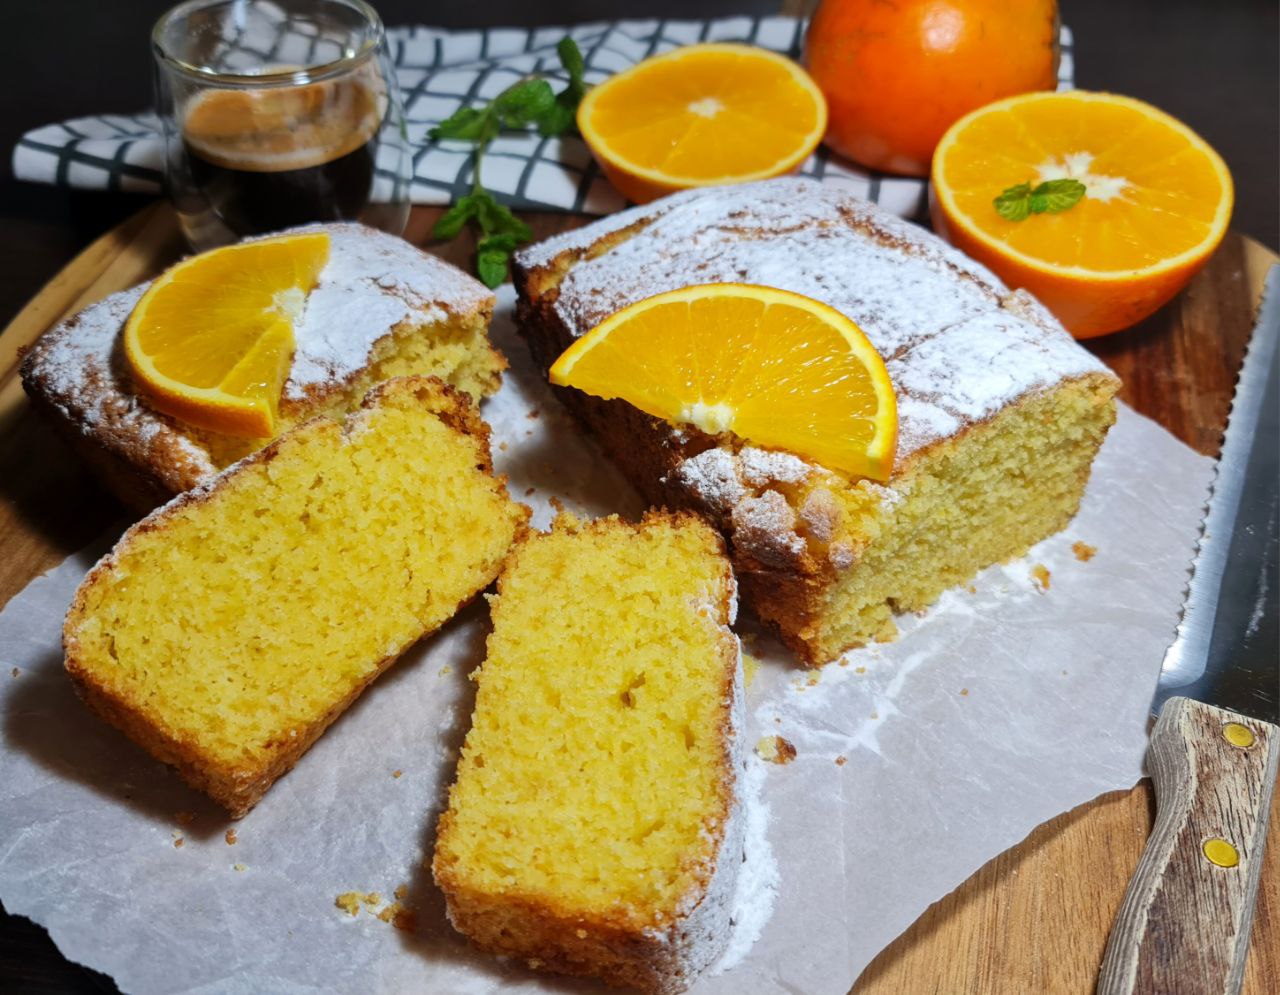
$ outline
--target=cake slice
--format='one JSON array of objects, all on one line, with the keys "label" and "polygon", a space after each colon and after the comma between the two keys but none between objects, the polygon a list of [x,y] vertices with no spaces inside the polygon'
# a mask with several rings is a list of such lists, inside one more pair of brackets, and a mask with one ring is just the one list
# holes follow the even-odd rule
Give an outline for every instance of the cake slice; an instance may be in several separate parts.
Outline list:
[{"label": "cake slice", "polygon": [[738,641],[728,628],[736,609],[735,582],[716,532],[691,515],[650,512],[638,526],[610,518],[585,525],[562,515],[549,535],[537,535],[518,546],[500,578],[485,662],[475,675],[478,688],[473,718],[437,837],[433,867],[453,925],[486,951],[518,957],[533,968],[584,975],[653,992],[680,992],[727,944],[731,898],[744,849],[739,801],[742,715],[742,674]]},{"label": "cake slice", "polygon": [[[323,413],[335,417],[355,409],[372,386],[397,375],[436,375],[478,400],[498,389],[505,361],[486,338],[495,298],[483,285],[456,268],[394,236],[358,224],[334,223],[292,230],[328,232],[330,256],[294,330],[296,348],[278,409],[282,431]],[[219,470],[271,440],[239,438],[201,430],[154,410],[133,386],[119,343],[124,325],[147,284],[112,295],[55,327],[37,341],[22,364],[22,381],[29,396],[118,497],[143,512],[208,479]]]},{"label": "cake slice", "polygon": [[64,623],[65,665],[81,696],[95,711],[237,816],[242,816],[381,672],[418,638],[436,629],[494,579],[513,541],[525,531],[529,510],[508,498],[504,480],[492,476],[487,428],[466,398],[434,377],[395,378],[374,390],[343,425],[321,417],[294,430],[132,526],[80,585]]},{"label": "cake slice", "polygon": [[899,435],[894,470],[886,486],[846,476],[782,451],[767,451],[730,435],[713,436],[653,418],[620,400],[607,401],[564,387],[558,394],[651,503],[693,509],[713,520],[729,541],[745,602],[809,665],[822,664],[854,646],[895,634],[894,613],[924,609],[944,591],[994,563],[1013,558],[1066,525],[1077,510],[1096,453],[1113,421],[1119,380],[1027,293],[1007,290],[993,274],[925,231],[831,185],[793,177],[736,186],[688,191],[550,239],[517,255],[518,326],[545,371],[575,339],[624,307],[667,290],[719,282],[759,284],[800,293],[829,305],[855,321],[885,360],[897,397]]}]

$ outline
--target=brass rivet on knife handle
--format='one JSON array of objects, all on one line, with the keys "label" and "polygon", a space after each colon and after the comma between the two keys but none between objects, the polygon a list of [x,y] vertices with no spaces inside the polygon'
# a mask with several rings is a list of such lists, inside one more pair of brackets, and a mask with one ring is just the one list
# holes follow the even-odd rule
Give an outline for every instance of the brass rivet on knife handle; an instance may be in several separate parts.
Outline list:
[{"label": "brass rivet on knife handle", "polygon": [[1232,745],[1241,749],[1247,749],[1253,746],[1256,740],[1254,733],[1246,726],[1238,722],[1226,722],[1222,728],[1223,738]]},{"label": "brass rivet on knife handle", "polygon": [[[1153,730],[1148,758],[1157,800],[1156,824],[1117,915],[1099,978],[1098,995],[1166,995],[1221,995],[1238,992],[1242,981],[1266,837],[1272,790],[1280,763],[1280,729],[1267,723],[1247,719],[1255,745],[1243,750],[1227,737],[1226,723],[1243,724],[1243,716],[1182,697],[1168,699]],[[1227,850],[1235,852],[1236,867],[1227,862]]]}]

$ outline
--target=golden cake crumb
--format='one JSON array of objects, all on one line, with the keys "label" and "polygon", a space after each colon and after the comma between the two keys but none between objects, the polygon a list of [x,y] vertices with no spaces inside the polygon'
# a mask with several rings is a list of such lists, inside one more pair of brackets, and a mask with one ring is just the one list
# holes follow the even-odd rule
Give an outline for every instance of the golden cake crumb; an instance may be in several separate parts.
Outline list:
[{"label": "golden cake crumb", "polygon": [[362,897],[361,893],[352,891],[340,894],[335,899],[335,906],[341,909],[354,918],[360,911]]},{"label": "golden cake crumb", "polygon": [[861,665],[855,668],[855,673],[860,674],[865,674],[867,668]]},{"label": "golden cake crumb", "polygon": [[810,687],[817,686],[820,682],[820,672],[812,674],[808,679],[806,684]]},{"label": "golden cake crumb", "polygon": [[1036,564],[1032,569],[1031,574],[1036,585],[1042,593],[1048,591],[1050,587],[1050,571],[1042,564]]},{"label": "golden cake crumb", "polygon": [[174,839],[173,844],[174,848],[179,848],[183,847],[185,843],[185,839],[180,836]]},{"label": "golden cake crumb", "polygon": [[242,863],[234,863],[233,866],[233,870],[237,872],[242,872],[246,869],[246,865]]},{"label": "golden cake crumb", "polygon": [[755,752],[762,760],[780,765],[788,764],[795,759],[797,752],[793,744],[781,736],[764,736],[756,743]]},{"label": "golden cake crumb", "polygon": [[395,899],[402,900],[408,895],[408,887],[407,883],[398,885],[394,890],[393,895]]},{"label": "golden cake crumb", "polygon": [[237,832],[233,827],[225,832],[224,838],[227,845],[235,845],[238,840]]},{"label": "golden cake crumb", "polygon": [[449,665],[443,665],[439,671],[438,676],[445,677],[452,673],[452,667]]},{"label": "golden cake crumb", "polygon": [[499,442],[498,449],[503,452],[508,451],[509,447],[508,443],[505,441]]},{"label": "golden cake crumb", "polygon": [[959,693],[961,697],[967,697],[969,694],[969,688],[962,688]]},{"label": "golden cake crumb", "polygon": [[971,594],[977,594],[977,587],[971,584],[966,586],[966,590]]},{"label": "golden cake crumb", "polygon": [[364,897],[365,904],[371,906],[378,906],[382,904],[382,898],[380,892],[368,892]]},{"label": "golden cake crumb", "polygon": [[744,651],[742,655],[742,661],[744,677],[744,686],[748,688],[751,687],[760,666],[760,660]]},{"label": "golden cake crumb", "polygon": [[1081,541],[1075,541],[1072,546],[1072,550],[1077,560],[1083,562],[1087,562],[1095,556],[1097,551],[1096,547],[1092,546]]},{"label": "golden cake crumb", "polygon": [[838,755],[834,761],[837,766],[844,766],[847,762],[847,758],[843,755]]},{"label": "golden cake crumb", "polygon": [[403,776],[403,771],[399,769],[392,771],[392,777],[395,779],[399,779]]}]

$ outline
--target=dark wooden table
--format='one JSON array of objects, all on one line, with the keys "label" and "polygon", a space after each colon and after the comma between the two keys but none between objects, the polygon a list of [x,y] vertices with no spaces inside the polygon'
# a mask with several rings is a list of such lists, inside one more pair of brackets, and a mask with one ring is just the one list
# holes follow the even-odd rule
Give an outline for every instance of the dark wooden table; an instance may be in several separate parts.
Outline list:
[{"label": "dark wooden table", "polygon": [[[1152,101],[1190,123],[1225,155],[1238,185],[1234,227],[1273,248],[1278,242],[1277,6],[1273,1],[1208,4],[1195,0],[1147,0],[1125,3],[1063,0],[1063,19],[1077,31],[1076,78],[1080,86],[1128,93]],[[1015,906],[978,915],[1013,875],[1054,874],[1058,856],[1093,841],[1106,846],[1120,891],[1148,820],[1149,789],[1141,788],[1055,820],[932,909],[868,969],[858,990],[909,990],[929,977],[945,991],[1055,988],[1052,959],[1071,955],[1088,963],[1097,938],[1038,937],[1035,917],[1072,899],[1094,905],[1087,919],[1107,919],[1120,895],[1114,885],[1100,893],[1056,883],[1038,900],[1034,891],[1014,892]],[[105,18],[99,4],[77,0],[47,0],[6,10],[10,53],[0,68],[0,139],[6,148],[28,127],[80,114],[138,108],[150,99],[146,30],[165,0],[113,5]],[[1094,344],[1099,354],[1126,376],[1128,399],[1201,451],[1214,452],[1241,344],[1243,298],[1220,293],[1244,264],[1244,243],[1233,238],[1190,293],[1138,328]],[[147,203],[138,198],[56,190],[13,182],[6,169],[0,183],[0,324],[7,322],[77,251]],[[0,992],[113,992],[111,980],[65,961],[42,930],[24,919],[0,915]],[[777,1],[673,3],[669,0],[603,5],[558,0],[532,14],[530,6],[496,0],[482,9],[486,23],[557,23],[622,16],[700,16],[777,10]],[[45,554],[79,546],[114,510],[83,478],[40,481],[34,478],[17,489],[30,497],[55,495],[27,524],[45,529]],[[389,23],[426,22],[473,26],[478,20],[456,10],[434,12],[418,3],[383,0],[377,4]],[[1255,990],[1260,978],[1280,985],[1280,954],[1271,950],[1259,964],[1257,942],[1250,972]],[[959,966],[929,973],[943,932]],[[90,521],[76,511],[86,496],[99,505]],[[410,234],[425,239],[425,216],[419,216]],[[0,473],[18,468],[11,449]],[[79,491],[67,494],[49,485],[62,482]],[[1232,330],[1225,339],[1216,334],[1219,324]],[[538,228],[559,227],[547,217]],[[997,949],[979,949],[1003,937]],[[1268,907],[1268,924],[1280,910]]]}]

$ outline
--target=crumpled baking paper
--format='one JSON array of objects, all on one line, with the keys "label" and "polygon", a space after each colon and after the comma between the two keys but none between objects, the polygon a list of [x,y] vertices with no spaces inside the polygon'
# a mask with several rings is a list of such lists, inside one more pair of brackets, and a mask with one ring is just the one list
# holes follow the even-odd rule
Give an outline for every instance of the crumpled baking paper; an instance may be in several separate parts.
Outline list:
[{"label": "crumpled baking paper", "polygon": [[[768,638],[747,639],[764,663],[748,692],[749,740],[780,734],[797,748],[793,763],[767,767],[764,795],[781,885],[760,939],[738,965],[695,986],[701,993],[844,993],[871,959],[934,902],[1045,821],[1110,790],[1130,788],[1142,774],[1149,701],[1179,610],[1212,465],[1150,421],[1122,407],[1076,520],[1020,560],[987,570],[968,588],[952,589],[927,615],[901,619],[898,641],[855,651],[816,673],[800,669]],[[220,809],[93,715],[77,700],[61,667],[60,624],[70,596],[103,545],[76,555],[17,595],[0,616],[0,897],[6,909],[44,924],[67,957],[110,974],[128,992],[428,992],[451,993],[598,991],[597,983],[553,978],[475,952],[451,929],[424,864],[473,701],[467,673],[482,657],[488,617],[482,600],[409,652],[362,697],[245,819],[232,824]],[[513,363],[503,388],[483,409],[493,427],[494,461],[545,528],[553,495],[577,513],[638,515],[640,501],[551,399],[511,328],[509,287],[494,336]],[[354,918],[334,905],[338,894],[379,892],[385,910],[400,887],[417,929],[400,930],[365,910]],[[1077,541],[1097,548],[1087,563],[1072,552]],[[1048,569],[1047,591],[1032,576],[1036,564]]]}]

